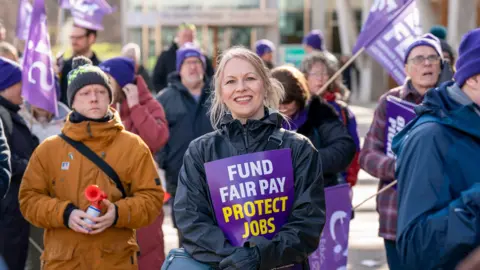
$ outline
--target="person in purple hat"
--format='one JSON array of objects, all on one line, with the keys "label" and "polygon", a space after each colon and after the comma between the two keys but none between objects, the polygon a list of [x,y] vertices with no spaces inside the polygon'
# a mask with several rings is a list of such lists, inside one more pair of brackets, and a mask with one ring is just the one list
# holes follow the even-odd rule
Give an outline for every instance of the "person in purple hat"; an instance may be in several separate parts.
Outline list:
[{"label": "person in purple hat", "polygon": [[[385,142],[385,131],[387,119],[387,96],[393,96],[415,104],[421,104],[428,90],[437,86],[441,78],[443,54],[439,40],[433,34],[425,34],[412,42],[407,48],[405,52],[404,62],[407,79],[403,85],[390,90],[380,97],[371,126],[366,136],[359,158],[361,168],[370,174],[380,179],[378,189],[382,189],[396,179],[395,172],[395,158],[387,155],[384,148]],[[377,209],[380,218],[379,235],[384,238],[384,242],[388,264],[391,270],[402,269],[418,269],[414,268],[405,267],[399,257],[397,250],[397,217],[398,213],[397,198],[398,194],[396,189],[390,188],[378,195],[377,200]]]},{"label": "person in purple hat", "polygon": [[325,48],[324,39],[323,33],[320,30],[317,29],[313,30],[309,33],[303,38],[303,45],[304,49],[307,54],[310,54],[316,51],[320,51],[324,53],[326,57],[327,55],[328,60],[332,61],[337,67],[338,69],[338,59],[331,53]]},{"label": "person in purple hat", "polygon": [[[110,83],[114,92],[112,104],[120,114],[123,124],[127,130],[140,136],[147,145],[153,154],[166,144],[169,136],[168,126],[163,108],[151,94],[143,77],[139,75],[135,75],[135,68],[133,59],[123,57],[116,57],[102,62],[99,66],[110,78]],[[162,227],[164,216],[162,211],[152,224],[137,230],[137,238],[141,251],[140,255],[138,259],[139,269],[160,269],[165,258],[164,249],[164,240]]]},{"label": "person in purple hat", "polygon": [[19,114],[20,106],[24,102],[21,95],[22,83],[22,67],[17,63],[0,56],[0,119],[4,127],[5,134],[11,153],[11,180],[10,187],[2,201],[0,197],[0,255],[4,258],[9,269],[24,269],[28,252],[30,228],[29,222],[25,220],[20,211],[19,200],[19,191],[23,176],[32,153],[39,143],[38,139],[32,134],[27,124]]},{"label": "person in purple hat", "polygon": [[[167,192],[172,195],[172,203],[175,197],[180,169],[182,165],[184,155],[191,141],[213,130],[212,126],[207,115],[209,106],[210,92],[210,78],[205,73],[206,63],[205,58],[198,47],[191,43],[186,43],[176,51],[176,71],[169,75],[168,86],[157,95],[157,99],[164,108],[171,135],[166,145],[157,155],[157,160],[161,168],[165,170],[167,186]],[[173,218],[175,227],[176,227],[175,218]]]},{"label": "person in purple hat", "polygon": [[[171,73],[176,71],[176,62],[177,50],[183,46],[187,43],[195,43],[197,29],[194,24],[188,23],[183,23],[179,25],[175,39],[170,47],[166,50],[162,52],[158,58],[152,75],[152,79],[154,87],[152,90],[156,93],[158,93],[168,86],[168,78]],[[214,72],[211,60],[205,56],[205,75],[209,77],[213,76]]]},{"label": "person in purple hat", "polygon": [[[460,43],[454,79],[428,91],[425,95],[422,104],[415,109],[417,117],[393,138],[392,148],[397,156],[395,176],[398,181],[398,226],[396,235],[398,256],[406,269],[457,269],[458,264],[476,248],[480,248],[480,178],[478,174],[478,162],[480,158],[480,27],[464,35]],[[434,60],[438,58],[428,56],[423,62]],[[408,59],[412,59],[414,49]],[[477,267],[461,269],[480,269]]]},{"label": "person in purple hat", "polygon": [[275,48],[274,43],[269,40],[265,39],[261,39],[256,42],[255,47],[257,55],[262,59],[265,64],[269,69],[273,69],[274,68],[273,61],[273,54],[275,50]]}]

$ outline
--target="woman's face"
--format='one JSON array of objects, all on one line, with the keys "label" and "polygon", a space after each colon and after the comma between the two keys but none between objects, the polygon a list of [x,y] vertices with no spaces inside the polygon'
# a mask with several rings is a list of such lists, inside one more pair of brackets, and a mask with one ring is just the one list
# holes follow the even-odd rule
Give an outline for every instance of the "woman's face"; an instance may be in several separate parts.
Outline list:
[{"label": "woman's face", "polygon": [[242,123],[246,123],[246,119],[261,119],[264,115],[263,102],[265,98],[265,94],[264,83],[260,76],[252,64],[245,60],[237,58],[233,58],[227,62],[224,68],[221,79],[221,99],[230,111],[235,119],[239,119]]},{"label": "woman's face", "polygon": [[31,105],[31,110],[36,120],[41,123],[48,123],[53,116],[53,114],[41,108]]},{"label": "woman's face", "polygon": [[318,92],[329,79],[329,77],[328,72],[326,67],[323,63],[319,62],[318,62],[314,64],[313,65],[311,69],[307,75],[307,81],[310,93],[315,94]]},{"label": "woman's face", "polygon": [[286,115],[291,118],[297,113],[298,109],[298,105],[296,101],[291,101],[293,102],[280,104],[279,108],[280,112]]}]

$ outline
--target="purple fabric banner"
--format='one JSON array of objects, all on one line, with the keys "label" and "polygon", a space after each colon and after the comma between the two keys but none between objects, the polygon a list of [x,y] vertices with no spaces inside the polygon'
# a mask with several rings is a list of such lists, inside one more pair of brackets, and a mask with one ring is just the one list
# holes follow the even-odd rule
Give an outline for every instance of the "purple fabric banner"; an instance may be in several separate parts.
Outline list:
[{"label": "purple fabric banner", "polygon": [[30,26],[32,12],[33,10],[32,4],[27,0],[21,0],[19,4],[18,15],[17,13],[16,32],[16,37],[20,40],[27,40]]},{"label": "purple fabric banner", "polygon": [[205,164],[206,176],[216,217],[218,224],[231,244],[235,246],[241,246],[250,238],[254,236],[263,236],[268,239],[272,238],[287,221],[294,199],[294,176],[290,149],[277,150],[254,153],[227,158],[210,162]]},{"label": "purple fabric banner", "polygon": [[[415,104],[409,102],[393,96],[388,96],[386,100],[386,123],[384,133],[385,142],[384,143],[385,154],[390,157],[396,158],[396,156],[392,150],[392,143],[393,137],[405,127],[416,115],[414,110]],[[397,184],[392,187],[396,190]]]},{"label": "purple fabric banner", "polygon": [[[376,35],[372,31],[372,37],[364,45],[366,52],[385,68],[394,79],[400,85],[404,83],[406,76],[404,69],[404,61],[405,51],[407,48],[422,32],[419,19],[419,13],[414,0],[410,1],[401,8],[390,21],[385,17],[379,18],[377,21],[378,25],[386,25],[381,31],[375,31]],[[364,31],[370,30],[369,28]]]},{"label": "purple fabric banner", "polygon": [[367,19],[363,25],[352,54],[354,54],[363,47],[371,38],[376,36],[386,25],[382,25],[382,23],[389,23],[394,15],[398,12],[401,7],[409,1],[407,0],[374,0],[369,12]]},{"label": "purple fabric banner", "polygon": [[387,156],[395,158],[395,155],[392,150],[392,141],[394,136],[404,128],[406,124],[412,120],[416,115],[414,111],[415,104],[409,102],[393,96],[388,96],[386,106],[386,116],[385,137],[384,135],[385,140],[384,145],[385,149],[385,153]]},{"label": "purple fabric banner", "polygon": [[24,52],[22,78],[22,93],[28,103],[41,108],[58,115],[57,100],[55,86],[54,72],[52,62],[50,43],[47,25],[47,18],[45,10],[44,0],[34,0],[34,4],[33,8],[32,17],[29,33]]},{"label": "purple fabric banner", "polygon": [[350,188],[348,184],[343,184],[336,186],[325,188],[326,214],[326,222],[323,230],[318,249],[314,253],[309,256],[309,263],[311,270],[347,269],[348,247],[349,228],[352,209],[350,194]]},{"label": "purple fabric banner", "polygon": [[103,18],[105,15],[113,13],[114,9],[104,0],[59,0],[59,4],[61,8],[70,10],[74,20],[74,24],[88,29],[97,30],[103,30]]}]

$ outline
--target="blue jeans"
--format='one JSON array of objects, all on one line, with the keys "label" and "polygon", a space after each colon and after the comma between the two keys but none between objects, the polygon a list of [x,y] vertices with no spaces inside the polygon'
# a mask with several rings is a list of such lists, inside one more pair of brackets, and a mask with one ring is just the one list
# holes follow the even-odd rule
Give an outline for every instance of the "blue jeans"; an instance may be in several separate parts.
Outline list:
[{"label": "blue jeans", "polygon": [[396,241],[395,241],[384,239],[384,243],[386,252],[387,262],[390,270],[404,270],[407,269],[403,267],[397,252],[396,247]]}]

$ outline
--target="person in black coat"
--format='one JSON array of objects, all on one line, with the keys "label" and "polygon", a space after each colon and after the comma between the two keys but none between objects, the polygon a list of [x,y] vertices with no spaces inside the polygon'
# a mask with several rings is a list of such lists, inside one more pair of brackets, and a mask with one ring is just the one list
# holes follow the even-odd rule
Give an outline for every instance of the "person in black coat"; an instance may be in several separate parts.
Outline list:
[{"label": "person in black coat", "polygon": [[[253,51],[236,47],[225,52],[219,64],[219,68],[215,78],[215,90],[212,94],[212,106],[210,112],[210,119],[216,130],[193,141],[188,147],[180,173],[174,207],[176,222],[183,236],[182,245],[187,253],[196,260],[217,269],[271,269],[294,264],[309,270],[307,257],[317,249],[320,237],[325,221],[325,206],[322,171],[318,153],[307,137],[281,128],[283,117],[275,110],[282,98],[284,91],[280,83],[273,79],[260,58]],[[273,238],[268,239],[262,234],[248,238],[243,246],[233,246],[217,223],[210,196],[204,163],[240,155],[266,151],[272,140],[281,149],[290,149],[291,153],[294,187],[292,206],[285,224],[274,233]],[[283,133],[281,140],[273,140],[272,135]]]},{"label": "person in black coat", "polygon": [[10,185],[11,171],[10,159],[11,155],[10,151],[5,134],[5,130],[2,121],[0,121],[0,201],[4,198],[8,190]]},{"label": "person in black coat", "polygon": [[34,150],[39,144],[38,139],[31,133],[29,128],[18,112],[23,101],[21,94],[22,82],[22,71],[20,65],[4,58],[0,58],[0,96],[0,116],[11,153],[11,167],[12,171],[10,187],[4,199],[0,201],[0,254],[4,259],[9,269],[24,269],[28,253],[30,225],[23,217],[20,211],[18,196],[20,185],[29,160]]},{"label": "person in black coat", "polygon": [[302,72],[293,66],[281,66],[272,70],[272,76],[276,79],[280,81],[285,89],[286,96],[280,105],[280,111],[288,116],[290,120],[283,123],[283,127],[289,129],[294,130],[310,139],[313,144],[318,150],[322,164],[324,181],[325,187],[333,186],[340,183],[345,183],[346,181],[341,174],[348,166],[352,162],[356,149],[355,143],[349,134],[347,129],[338,117],[334,108],[318,96],[310,97],[306,80]]},{"label": "person in black coat", "polygon": [[[191,24],[181,24],[178,29],[177,35],[174,41],[168,50],[163,51],[158,58],[152,75],[153,84],[154,88],[150,90],[156,93],[158,93],[164,89],[168,84],[168,77],[170,73],[176,71],[176,53],[178,49],[182,47],[186,43],[191,43],[195,41],[196,27]],[[209,58],[205,56],[205,75],[209,78],[213,76],[214,72],[212,64]]]},{"label": "person in black coat", "polygon": [[78,26],[74,26],[70,35],[70,39],[73,53],[72,57],[64,61],[63,59],[57,59],[61,62],[58,68],[62,69],[61,70],[59,75],[60,77],[60,94],[58,100],[65,104],[68,104],[67,97],[68,77],[68,73],[72,70],[72,66],[73,58],[77,56],[84,56],[88,58],[92,61],[93,65],[98,66],[101,62],[100,60],[92,49],[93,44],[96,42],[97,35],[97,31],[85,28]]}]

